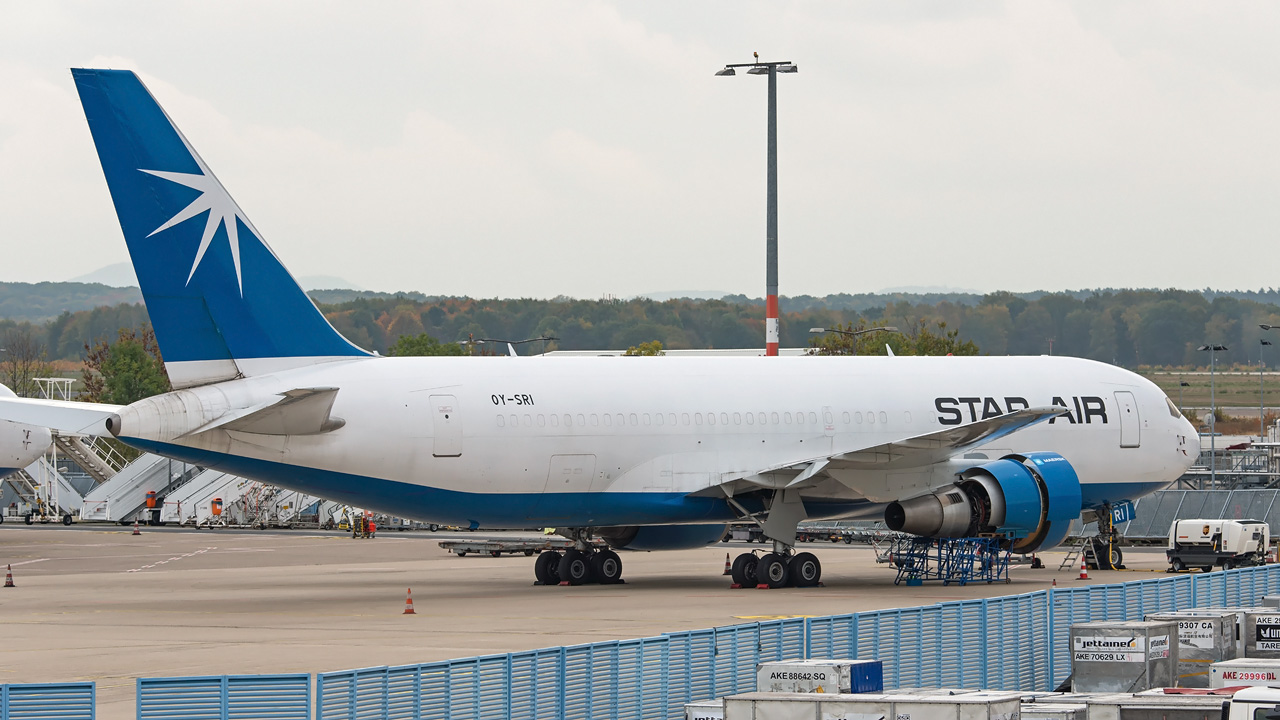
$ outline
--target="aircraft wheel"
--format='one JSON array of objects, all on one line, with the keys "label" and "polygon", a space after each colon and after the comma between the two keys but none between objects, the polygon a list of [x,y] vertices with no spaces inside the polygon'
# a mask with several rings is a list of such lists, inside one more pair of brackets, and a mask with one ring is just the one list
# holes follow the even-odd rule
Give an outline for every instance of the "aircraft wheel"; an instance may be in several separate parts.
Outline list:
[{"label": "aircraft wheel", "polygon": [[759,558],[757,565],[757,576],[759,584],[764,584],[773,589],[785,587],[791,578],[788,569],[788,558],[775,553],[769,553]]},{"label": "aircraft wheel", "polygon": [[1119,569],[1123,564],[1123,554],[1119,546],[1113,543],[1111,546],[1111,564],[1113,568]]},{"label": "aircraft wheel", "polygon": [[558,572],[561,582],[567,582],[571,585],[577,586],[589,581],[591,577],[590,567],[587,554],[575,549],[570,549],[565,552],[560,561]]},{"label": "aircraft wheel", "polygon": [[605,549],[595,553],[591,556],[589,562],[591,573],[597,582],[604,584],[615,584],[621,582],[622,564],[620,557],[614,551]]},{"label": "aircraft wheel", "polygon": [[788,564],[788,572],[795,587],[812,587],[818,585],[821,577],[821,568],[820,561],[811,553],[805,552],[797,554],[791,558]]},{"label": "aircraft wheel", "polygon": [[542,585],[558,585],[560,581],[559,571],[558,570],[561,559],[561,555],[557,552],[553,551],[546,551],[539,554],[535,564],[535,576],[538,583]]},{"label": "aircraft wheel", "polygon": [[757,564],[757,557],[752,553],[743,553],[736,557],[731,566],[731,576],[734,584],[744,587],[755,587],[758,582],[756,574]]}]

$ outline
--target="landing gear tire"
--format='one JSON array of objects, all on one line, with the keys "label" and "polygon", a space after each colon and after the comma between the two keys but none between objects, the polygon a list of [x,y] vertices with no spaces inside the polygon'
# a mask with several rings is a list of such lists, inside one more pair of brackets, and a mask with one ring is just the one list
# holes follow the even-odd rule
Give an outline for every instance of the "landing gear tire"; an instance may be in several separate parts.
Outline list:
[{"label": "landing gear tire", "polygon": [[774,553],[769,553],[759,558],[757,565],[757,576],[759,584],[764,584],[773,589],[786,587],[790,578],[788,567],[788,558],[782,555]]},{"label": "landing gear tire", "polygon": [[757,557],[752,553],[743,553],[736,557],[731,566],[731,576],[734,584],[743,587],[755,587],[758,582],[756,573],[757,567]]},{"label": "landing gear tire", "polygon": [[620,557],[614,552],[610,550],[603,550],[593,554],[589,559],[590,571],[596,581],[602,584],[615,584],[621,582],[622,564]]},{"label": "landing gear tire", "polygon": [[559,585],[560,581],[559,570],[559,565],[562,559],[560,553],[553,551],[544,551],[538,555],[534,569],[537,582],[542,585]]},{"label": "landing gear tire", "polygon": [[821,576],[821,566],[819,560],[812,553],[804,552],[797,554],[790,559],[787,566],[792,583],[797,587],[813,587],[819,584]]},{"label": "landing gear tire", "polygon": [[1123,567],[1123,553],[1119,546],[1118,546],[1113,543],[1111,546],[1111,550],[1110,557],[1112,568],[1119,569]]},{"label": "landing gear tire", "polygon": [[560,560],[558,571],[561,582],[567,582],[571,585],[578,586],[591,580],[591,570],[587,554],[574,548],[566,551]]}]

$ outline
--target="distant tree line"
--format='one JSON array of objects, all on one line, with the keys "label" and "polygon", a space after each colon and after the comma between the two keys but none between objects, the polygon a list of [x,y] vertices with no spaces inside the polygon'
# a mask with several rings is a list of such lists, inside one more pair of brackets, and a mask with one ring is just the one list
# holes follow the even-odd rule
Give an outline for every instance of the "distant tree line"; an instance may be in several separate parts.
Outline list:
[{"label": "distant tree line", "polygon": [[[1013,294],[1006,292],[954,297],[894,295],[900,298],[875,307],[837,309],[842,299],[863,296],[830,296],[823,302],[800,303],[784,297],[780,333],[783,347],[811,347],[810,328],[896,326],[906,333],[902,338],[860,338],[859,352],[885,352],[883,346],[916,342],[957,349],[970,343],[983,355],[1065,355],[1085,357],[1125,366],[1204,366],[1207,360],[1195,348],[1204,343],[1226,344],[1232,351],[1218,357],[1224,364],[1257,362],[1263,324],[1280,325],[1280,305],[1236,295],[1271,298],[1274,292],[1229,293],[1170,290],[1111,290],[1090,292]],[[761,347],[764,333],[763,307],[752,300],[622,300],[433,298],[383,294],[318,305],[338,330],[361,347],[384,354],[453,353],[452,343],[481,338],[516,340],[546,335],[556,338],[545,349],[624,349],[658,341],[665,349]],[[122,329],[140,329],[147,320],[144,306],[127,303],[59,315],[45,324],[0,320],[0,334],[18,328],[29,332],[48,359],[79,360],[102,339],[115,339]],[[540,352],[542,343],[520,346],[521,353]],[[1280,362],[1279,346],[1267,361]]]}]

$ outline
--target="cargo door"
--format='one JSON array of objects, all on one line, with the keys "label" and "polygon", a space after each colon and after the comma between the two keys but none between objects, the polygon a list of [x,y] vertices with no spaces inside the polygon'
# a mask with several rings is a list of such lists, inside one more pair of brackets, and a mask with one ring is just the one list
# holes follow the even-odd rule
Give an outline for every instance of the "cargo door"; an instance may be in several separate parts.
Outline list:
[{"label": "cargo door", "polygon": [[458,408],[456,397],[452,395],[430,395],[430,406],[433,416],[434,440],[433,453],[434,457],[459,457],[462,453],[462,422]]},{"label": "cargo door", "polygon": [[548,477],[544,489],[545,493],[589,492],[595,471],[596,456],[592,454],[551,455]]},{"label": "cargo door", "polygon": [[1140,446],[1140,421],[1137,404],[1132,393],[1127,391],[1118,391],[1114,393],[1117,402],[1118,412],[1120,418],[1121,432],[1120,447],[1125,448],[1136,448]]}]

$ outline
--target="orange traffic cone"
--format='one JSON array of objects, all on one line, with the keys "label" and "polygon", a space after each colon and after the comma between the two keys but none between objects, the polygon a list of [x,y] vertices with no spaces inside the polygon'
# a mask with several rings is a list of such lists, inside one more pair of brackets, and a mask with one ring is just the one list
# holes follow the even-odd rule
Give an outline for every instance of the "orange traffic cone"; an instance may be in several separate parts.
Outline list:
[{"label": "orange traffic cone", "polygon": [[403,614],[416,614],[414,608],[411,593],[411,587],[407,591],[407,597],[405,607]]},{"label": "orange traffic cone", "polygon": [[726,557],[723,574],[724,576],[728,576],[732,575],[730,559],[730,555],[726,552]]},{"label": "orange traffic cone", "polygon": [[138,521],[135,519],[133,526],[133,530],[132,535],[136,536],[141,535],[139,528]]},{"label": "orange traffic cone", "polygon": [[1078,579],[1081,580],[1088,580],[1089,578],[1087,571],[1087,566],[1083,555],[1081,559],[1080,573]]},{"label": "orange traffic cone", "polygon": [[7,569],[5,582],[4,587],[15,587],[14,581],[12,576],[11,565],[7,565]]}]

